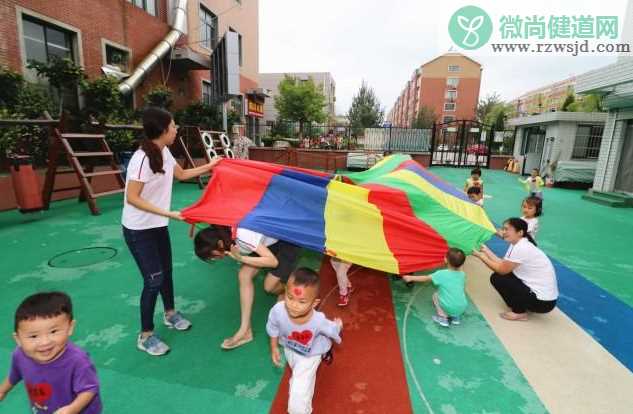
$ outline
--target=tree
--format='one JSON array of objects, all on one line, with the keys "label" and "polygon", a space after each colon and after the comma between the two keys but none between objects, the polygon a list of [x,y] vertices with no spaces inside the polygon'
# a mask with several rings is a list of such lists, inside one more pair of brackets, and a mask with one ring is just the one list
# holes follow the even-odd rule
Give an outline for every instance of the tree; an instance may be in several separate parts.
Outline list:
[{"label": "tree", "polygon": [[570,108],[573,103],[574,105],[575,100],[575,96],[573,93],[569,93],[565,98],[560,108],[560,111],[566,112],[567,111],[573,111],[573,107],[571,110]]},{"label": "tree", "polygon": [[347,115],[350,122],[351,129],[353,135],[361,135],[364,128],[381,126],[384,118],[384,110],[381,106],[379,101],[373,89],[367,85],[363,80],[361,86],[358,92],[354,97]]},{"label": "tree", "polygon": [[502,102],[497,102],[489,111],[484,119],[483,123],[491,126],[497,131],[501,131],[505,129],[505,125],[506,121],[514,111],[514,107],[510,104]]},{"label": "tree", "polygon": [[493,108],[501,102],[500,97],[497,93],[491,93],[493,94],[488,94],[485,98],[480,100],[477,106],[476,111],[476,119],[478,122],[485,123],[486,118]]},{"label": "tree", "polygon": [[284,80],[279,83],[278,88],[279,93],[275,98],[275,107],[278,112],[280,118],[290,121],[299,122],[301,137],[303,132],[303,127],[305,123],[318,122],[323,122],[326,118],[326,114],[324,110],[326,103],[325,97],[310,77],[308,80],[299,80],[293,77],[285,76]]},{"label": "tree", "polygon": [[425,105],[422,105],[419,110],[416,119],[411,123],[411,128],[426,129],[432,128],[435,123],[437,119],[437,115],[435,113],[433,108]]},{"label": "tree", "polygon": [[602,101],[603,98],[599,95],[594,94],[590,94],[581,97],[577,99],[572,103],[568,106],[567,111],[574,112],[605,112]]}]

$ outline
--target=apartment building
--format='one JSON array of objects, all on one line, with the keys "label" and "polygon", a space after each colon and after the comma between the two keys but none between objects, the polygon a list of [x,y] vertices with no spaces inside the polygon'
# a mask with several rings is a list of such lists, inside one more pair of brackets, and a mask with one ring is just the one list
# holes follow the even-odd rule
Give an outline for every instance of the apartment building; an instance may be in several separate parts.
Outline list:
[{"label": "apartment building", "polygon": [[400,95],[389,112],[387,119],[393,126],[410,127],[423,106],[432,109],[436,117],[436,122],[448,122],[459,119],[474,119],[479,96],[482,68],[479,63],[464,55],[457,53],[447,53],[423,64],[414,70],[411,77],[406,83]]}]

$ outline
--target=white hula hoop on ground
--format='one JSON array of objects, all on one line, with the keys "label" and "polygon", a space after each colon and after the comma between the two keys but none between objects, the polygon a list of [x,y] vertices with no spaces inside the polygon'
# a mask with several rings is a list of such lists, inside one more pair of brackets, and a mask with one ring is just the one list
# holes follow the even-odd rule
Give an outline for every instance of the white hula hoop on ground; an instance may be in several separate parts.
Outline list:
[{"label": "white hula hoop on ground", "polygon": [[220,137],[220,142],[221,142],[223,147],[228,148],[231,146],[230,140],[226,134],[220,134],[219,139]]},{"label": "white hula hoop on ground", "polygon": [[208,156],[212,159],[215,158],[219,157],[218,156],[216,152],[213,148],[208,148],[207,151]]},{"label": "white hula hoop on ground", "polygon": [[203,143],[207,149],[213,148],[213,139],[211,134],[205,131],[203,132],[202,132],[201,136]]},{"label": "white hula hoop on ground", "polygon": [[224,153],[227,159],[228,158],[234,159],[235,157],[233,150],[230,148],[224,148]]},{"label": "white hula hoop on ground", "polygon": [[417,391],[419,396],[422,400],[426,408],[428,413],[434,414],[433,410],[423,391],[409,357],[407,339],[407,326],[410,309],[414,301],[417,296],[424,288],[420,287],[412,294],[410,299],[406,306],[403,321],[402,336],[404,355],[404,359]]}]

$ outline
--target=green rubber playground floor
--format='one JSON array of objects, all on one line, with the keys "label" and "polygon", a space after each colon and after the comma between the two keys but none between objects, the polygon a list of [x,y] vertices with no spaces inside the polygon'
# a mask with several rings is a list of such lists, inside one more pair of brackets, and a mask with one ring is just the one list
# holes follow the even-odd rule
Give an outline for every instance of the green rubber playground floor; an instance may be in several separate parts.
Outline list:
[{"label": "green rubber playground floor", "polygon": [[[255,343],[231,352],[223,352],[219,346],[223,338],[233,333],[239,319],[239,306],[236,274],[238,266],[229,259],[208,265],[194,257],[186,224],[170,224],[177,306],[193,320],[194,328],[188,332],[172,332],[159,325],[160,311],[156,316],[157,331],[172,348],[172,352],[164,358],[153,358],[136,350],[135,343],[139,323],[138,304],[142,283],[135,264],[122,239],[120,221],[122,199],[120,195],[98,199],[102,215],[92,217],[84,204],[69,200],[53,203],[49,211],[27,215],[13,211],[0,213],[1,264],[0,294],[0,377],[7,372],[14,345],[11,335],[15,308],[24,297],[41,290],[65,290],[73,298],[77,323],[73,341],[89,352],[98,369],[106,413],[268,413],[283,372],[270,364],[268,340],[264,330],[265,320],[274,299],[264,294],[259,277],[253,316]],[[460,329],[441,331],[430,322],[432,288],[420,285],[411,290],[399,282],[393,282],[394,311],[398,322],[402,353],[413,407],[416,413],[430,412],[459,413],[499,412],[500,406],[517,408],[512,412],[539,413],[546,411],[538,398],[475,306],[471,304]],[[633,306],[633,269],[630,258],[630,236],[633,232],[633,209],[614,209],[590,203],[580,198],[582,191],[547,189],[545,193],[545,215],[541,218],[540,244],[548,253],[627,303]],[[485,170],[484,176],[487,198],[485,208],[495,223],[518,213],[524,190],[512,174]],[[55,260],[61,266],[70,266],[82,259],[88,247],[106,247],[116,249],[116,256],[106,261],[83,267],[49,267],[49,260],[66,251],[85,250]],[[20,384],[0,405],[0,413],[27,412],[26,393]],[[194,185],[174,184],[173,208],[182,208],[197,200],[201,191]],[[433,168],[433,172],[461,188],[469,172],[464,169]],[[305,252],[302,264],[318,269],[321,256]]]},{"label": "green rubber playground floor", "polygon": [[[573,190],[554,188],[544,188],[544,213],[539,219],[540,227],[537,239],[540,247],[548,254],[629,305],[633,307],[633,261],[631,257],[631,245],[633,241],[633,208],[613,208],[590,202],[581,198],[587,190]],[[527,196],[525,189],[517,180],[518,176],[504,171],[483,170],[484,192],[488,198],[484,199],[484,207],[490,218],[497,224],[510,217],[520,217],[522,199]],[[431,168],[433,173],[461,189],[469,175],[469,169],[447,168]]]}]

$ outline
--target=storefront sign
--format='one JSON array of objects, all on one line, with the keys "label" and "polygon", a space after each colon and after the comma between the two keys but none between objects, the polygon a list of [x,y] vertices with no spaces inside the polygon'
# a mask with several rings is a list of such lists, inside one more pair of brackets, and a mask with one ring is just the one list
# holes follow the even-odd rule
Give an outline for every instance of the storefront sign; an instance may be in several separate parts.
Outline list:
[{"label": "storefront sign", "polygon": [[249,116],[251,116],[259,118],[263,118],[263,116],[264,108],[263,103],[256,102],[249,98],[248,101],[248,106],[247,111]]}]

